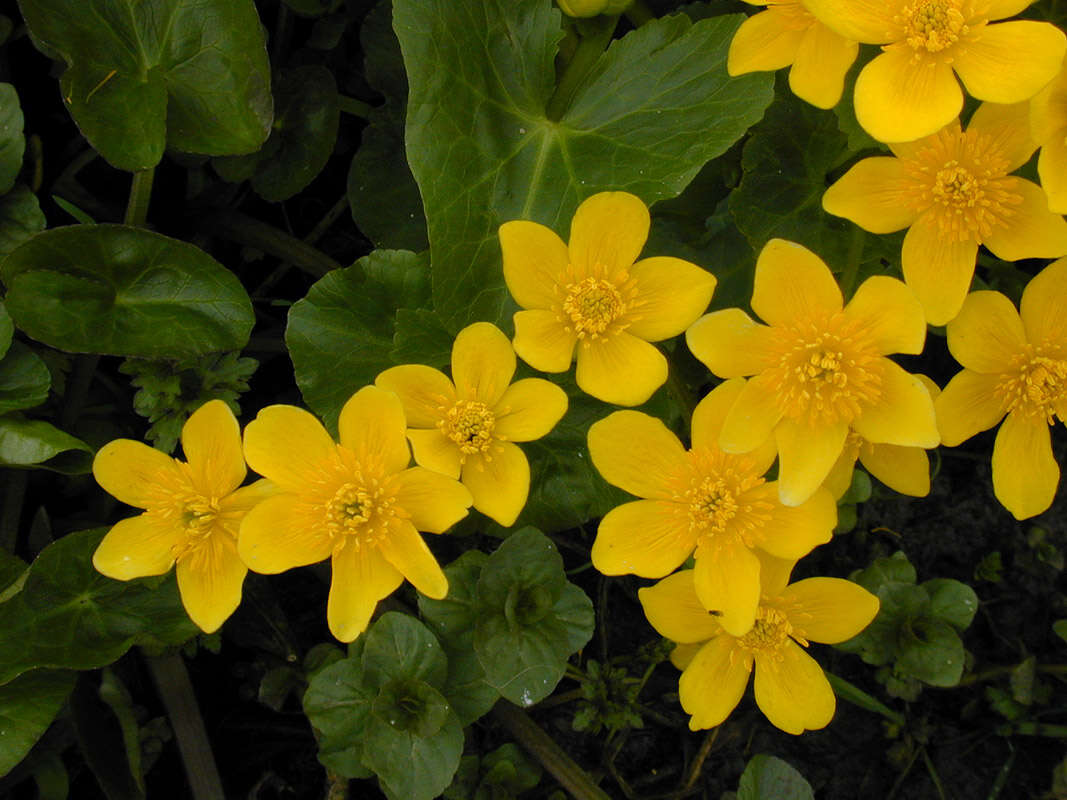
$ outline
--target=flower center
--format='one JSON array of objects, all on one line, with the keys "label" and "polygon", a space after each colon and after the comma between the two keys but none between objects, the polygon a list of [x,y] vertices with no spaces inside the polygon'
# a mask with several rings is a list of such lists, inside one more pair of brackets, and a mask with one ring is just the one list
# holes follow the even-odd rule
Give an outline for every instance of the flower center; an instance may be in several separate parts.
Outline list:
[{"label": "flower center", "polygon": [[562,306],[579,340],[588,336],[593,339],[604,334],[612,324],[621,316],[625,309],[622,294],[614,284],[606,280],[593,277],[588,277],[580,281],[565,286],[566,295]]},{"label": "flower center", "polygon": [[960,10],[961,0],[918,0],[918,2],[905,6],[899,19],[904,25],[906,42],[916,51],[939,52],[953,45],[960,37],[969,31],[964,17]]},{"label": "flower center", "polygon": [[778,659],[782,658],[779,651],[789,638],[792,631],[792,627],[785,615],[776,609],[764,606],[758,608],[756,621],[750,631],[738,640],[738,644],[743,648],[753,653],[758,653]]},{"label": "flower center", "polygon": [[180,519],[185,535],[184,540],[172,546],[172,554],[177,561],[199,549],[219,526],[221,511],[219,498],[191,493],[180,497],[176,497],[174,506],[162,512],[165,516],[172,518],[174,514]]},{"label": "flower center", "polygon": [[350,543],[358,549],[363,546],[373,547],[387,535],[390,523],[397,516],[396,499],[390,489],[377,479],[363,480],[358,478],[353,481],[344,483],[326,503],[326,527],[337,545],[346,545]]},{"label": "flower center", "polygon": [[1028,345],[1026,350],[1016,358],[1016,369],[1002,375],[995,391],[1008,412],[1017,411],[1028,416],[1043,416],[1049,425],[1054,425],[1057,405],[1067,401],[1067,360],[1041,354],[1046,350]]},{"label": "flower center", "polygon": [[495,415],[485,404],[477,401],[460,400],[447,411],[439,426],[444,434],[459,446],[462,453],[466,455],[486,452],[492,443],[495,424]]},{"label": "flower center", "polygon": [[716,536],[730,532],[740,535],[747,545],[751,545],[747,536],[770,519],[771,504],[750,492],[764,483],[765,479],[756,473],[754,464],[748,457],[707,450],[700,450],[689,453],[693,468],[685,488],[674,498],[687,509],[690,531],[696,534],[700,545],[714,547]]}]

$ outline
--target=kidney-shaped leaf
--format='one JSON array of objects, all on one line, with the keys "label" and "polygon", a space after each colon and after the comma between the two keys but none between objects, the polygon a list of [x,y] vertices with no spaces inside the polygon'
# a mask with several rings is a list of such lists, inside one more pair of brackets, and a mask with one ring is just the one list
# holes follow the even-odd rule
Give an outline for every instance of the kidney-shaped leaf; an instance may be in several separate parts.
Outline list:
[{"label": "kidney-shaped leaf", "polygon": [[0,276],[8,290],[5,306],[18,327],[34,339],[64,351],[153,358],[181,358],[211,352],[241,349],[247,341],[254,319],[248,295],[234,275],[203,251],[190,244],[135,227],[119,225],[77,225],[45,231],[14,250],[0,264]]},{"label": "kidney-shaped leaf", "polygon": [[50,670],[36,670],[25,674],[5,686],[0,686],[0,776],[7,774],[26,754],[51,723],[69,694],[74,682],[74,673],[68,671]]}]

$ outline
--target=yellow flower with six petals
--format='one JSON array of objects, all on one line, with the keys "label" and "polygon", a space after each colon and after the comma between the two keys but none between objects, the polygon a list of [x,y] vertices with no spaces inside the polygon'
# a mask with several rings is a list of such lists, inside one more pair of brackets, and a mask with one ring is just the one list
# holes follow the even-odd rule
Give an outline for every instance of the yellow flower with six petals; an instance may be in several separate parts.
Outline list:
[{"label": "yellow flower with six petals", "polygon": [[825,489],[816,489],[809,500],[794,508],[780,504],[776,485],[762,477],[776,458],[773,441],[767,440],[747,456],[724,453],[717,444],[723,422],[744,388],[745,381],[738,379],[722,383],[698,404],[692,418],[692,449],[688,452],[660,420],[635,411],[618,411],[591,425],[588,436],[590,457],[606,481],[644,499],[618,506],[602,518],[592,550],[592,564],[605,575],[633,574],[658,579],[678,568],[695,550],[695,588],[705,606],[719,612],[722,628],[736,635],[743,635],[756,620],[760,581],[760,562],[755,553],[762,550],[779,557],[796,559],[808,553],[814,546],[829,541],[837,518],[835,501]]},{"label": "yellow flower with six petals", "polygon": [[649,210],[639,198],[626,192],[603,192],[586,199],[575,212],[567,245],[548,227],[529,221],[509,221],[499,230],[505,280],[513,297],[524,310],[515,313],[514,351],[525,361],[542,372],[564,372],[576,357],[576,382],[583,391],[606,402],[627,406],[644,403],[667,379],[667,358],[651,343],[680,335],[706,309],[717,281],[711,274],[693,264],[673,257],[652,257],[635,262],[646,241],[650,226]]},{"label": "yellow flower with six petals", "polygon": [[193,413],[182,428],[181,443],[187,462],[182,462],[135,440],[117,439],[103,446],[94,458],[93,473],[99,485],[123,503],[146,510],[143,514],[114,524],[93,555],[94,568],[109,577],[121,580],[163,574],[176,564],[177,580],[183,604],[192,621],[208,634],[217,630],[239,605],[246,568],[237,554],[238,527],[249,509],[276,491],[268,480],[238,489],[247,475],[238,423],[224,401],[212,400]]},{"label": "yellow flower with six petals", "polygon": [[392,593],[406,577],[420,592],[436,600],[447,596],[447,578],[417,531],[442,532],[466,515],[472,501],[469,491],[456,480],[421,467],[407,468],[411,458],[405,433],[406,419],[399,399],[392,393],[370,385],[356,392],[341,410],[338,424],[340,443],[335,443],[320,422],[308,412],[288,404],[265,407],[245,429],[245,455],[250,467],[274,481],[282,493],[259,504],[243,519],[237,549],[250,570],[271,574],[331,558],[333,572],[326,614],[331,632],[341,641],[351,641],[366,629],[377,602]]},{"label": "yellow flower with six petals", "polygon": [[900,280],[880,275],[864,281],[846,307],[837,283],[823,261],[801,245],[776,239],[765,245],[756,262],[752,308],[768,325],[757,324],[740,308],[725,309],[705,315],[686,332],[691,352],[721,378],[752,376],[724,422],[719,444],[726,453],[743,453],[755,450],[773,433],[779,455],[779,496],[786,505],[800,505],[821,485],[840,456],[850,429],[869,442],[928,448],[939,444],[931,396],[921,381],[885,357],[892,353],[920,354],[927,333],[922,308],[912,292]]},{"label": "yellow flower with six petals", "polygon": [[510,383],[516,367],[515,353],[507,337],[491,323],[481,322],[468,326],[457,335],[452,350],[452,381],[437,369],[422,365],[403,365],[385,370],[376,378],[376,386],[395,392],[403,404],[409,427],[407,432],[417,464],[460,480],[470,490],[475,508],[506,527],[512,525],[525,504],[531,480],[528,460],[514,441],[531,441],[546,435],[567,411],[567,395],[561,388],[543,379],[531,378]]},{"label": "yellow flower with six petals", "polygon": [[648,620],[660,634],[680,644],[670,658],[683,671],[679,683],[679,698],[684,710],[691,715],[689,726],[692,730],[712,728],[725,720],[740,701],[753,671],[755,701],[771,723],[792,735],[827,726],[835,711],[835,696],[819,664],[804,651],[810,641],[830,644],[842,642],[861,632],[878,613],[879,599],[858,585],[842,579],[818,577],[787,584],[794,562],[762,557],[761,572],[761,591],[756,623],[740,637],[725,631],[716,617],[708,613],[695,592],[693,570],[683,570],[638,593]]},{"label": "yellow flower with six petals", "polygon": [[841,216],[874,233],[887,233],[908,227],[900,257],[905,281],[921,299],[929,324],[943,325],[957,314],[971,283],[979,245],[986,245],[999,259],[1010,260],[1037,257],[1051,258],[1067,254],[1067,221],[1048,210],[1046,196],[1037,184],[1009,174],[1027,162],[1037,145],[1030,137],[1026,104],[1000,105],[984,104],[975,112],[965,132],[956,121],[935,134],[913,143],[891,146],[897,157],[863,158],[825,192],[822,205],[829,213]]},{"label": "yellow flower with six petals", "polygon": [[948,384],[935,403],[943,443],[952,447],[1004,420],[996,436],[992,458],[992,478],[996,498],[1019,520],[1047,511],[1057,492],[1060,470],[1052,454],[1050,428],[1056,417],[1067,422],[1067,258],[1050,264],[1030,281],[1023,293],[1019,310],[1000,292],[982,291],[970,293],[959,315],[947,327],[948,347],[955,358],[964,368]]}]

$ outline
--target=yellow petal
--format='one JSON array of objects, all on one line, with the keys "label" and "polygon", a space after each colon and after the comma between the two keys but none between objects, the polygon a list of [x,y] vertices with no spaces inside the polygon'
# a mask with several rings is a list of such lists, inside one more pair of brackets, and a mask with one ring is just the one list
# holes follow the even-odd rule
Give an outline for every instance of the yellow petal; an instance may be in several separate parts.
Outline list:
[{"label": "yellow petal", "polygon": [[1060,472],[1052,453],[1049,427],[1043,416],[1029,416],[1015,411],[1008,414],[996,436],[992,459],[994,493],[999,501],[1019,520],[1035,516],[1047,510],[1051,505],[1058,487]]},{"label": "yellow petal", "polygon": [[830,109],[837,105],[842,95],[845,76],[858,55],[858,44],[843,37],[817,21],[807,29],[798,49],[789,76],[789,85],[795,95],[819,108]]},{"label": "yellow petal", "polygon": [[378,601],[389,595],[404,581],[399,571],[389,563],[377,549],[346,546],[334,554],[332,561],[332,576],[327,609],[327,620],[331,632],[340,642],[351,642],[367,628]]},{"label": "yellow petal", "polygon": [[843,304],[841,292],[828,267],[816,254],[801,245],[781,239],[773,239],[764,246],[757,260],[751,307],[761,319],[772,326],[793,324],[797,322],[825,318],[841,310]]},{"label": "yellow petal", "polygon": [[833,718],[836,702],[833,692],[820,666],[795,642],[789,640],[771,657],[757,655],[755,668],[754,691],[757,705],[772,724],[787,733],[799,734],[806,730],[816,730],[825,727]]},{"label": "yellow petal", "polygon": [[543,379],[530,378],[517,381],[507,388],[494,409],[496,416],[494,435],[506,440],[523,442],[536,440],[548,434],[564,415],[568,407],[568,395],[558,386]]},{"label": "yellow petal", "polygon": [[262,501],[280,493],[279,487],[271,481],[265,479],[261,479],[249,485],[238,489],[220,501],[220,508],[225,516],[235,517],[238,524],[234,529],[235,535],[239,524],[245,513]]},{"label": "yellow petal", "polygon": [[781,593],[788,584],[793,569],[797,563],[797,559],[783,559],[772,556],[763,549],[756,549],[755,554],[760,562],[760,581],[762,594],[767,597],[775,597]]},{"label": "yellow petal", "polygon": [[691,715],[689,726],[692,731],[717,726],[726,719],[740,701],[746,689],[752,668],[752,655],[738,647],[734,638],[727,635],[722,635],[713,639],[702,647],[684,670],[679,681],[679,699],[684,710]]},{"label": "yellow petal", "polygon": [[695,534],[690,531],[685,511],[676,503],[652,500],[642,500],[621,505],[610,511],[601,520],[591,553],[592,563],[597,570],[606,575],[633,574],[649,578],[662,578],[676,569],[689,557],[696,545]]},{"label": "yellow petal", "polygon": [[789,14],[775,8],[770,8],[747,18],[738,29],[730,44],[726,68],[731,77],[755,71],[772,71],[791,65],[806,31],[793,25]]},{"label": "yellow petal", "polygon": [[442,533],[465,516],[473,501],[468,489],[454,479],[421,467],[412,467],[393,476],[388,485],[393,489],[397,507],[407,514],[417,530],[433,533]]},{"label": "yellow petal", "polygon": [[848,423],[844,422],[818,427],[813,427],[804,422],[783,418],[775,428],[775,436],[779,453],[779,479],[778,483],[779,499],[786,505],[797,506],[808,500],[822,484],[840,455],[848,432]]},{"label": "yellow petal", "polygon": [[325,525],[325,512],[323,508],[302,501],[293,494],[281,494],[263,501],[251,509],[242,521],[238,541],[238,554],[247,567],[258,573],[275,574],[296,567],[319,562],[330,556],[334,546]]},{"label": "yellow petal", "polygon": [[259,474],[272,480],[284,490],[298,492],[303,491],[320,480],[325,470],[336,466],[338,462],[336,445],[320,422],[309,412],[291,405],[272,405],[261,410],[255,419],[246,426],[244,434],[244,451],[249,467]]},{"label": "yellow petal", "polygon": [[873,276],[862,283],[844,310],[845,316],[860,323],[866,335],[872,339],[880,354],[885,355],[893,353],[921,354],[925,342],[926,326],[923,308],[913,291],[900,281],[888,276]]},{"label": "yellow petal", "polygon": [[677,644],[672,650],[669,657],[672,664],[678,669],[684,671],[692,661],[703,646],[703,642],[699,643],[685,644]]},{"label": "yellow petal", "polygon": [[247,472],[243,455],[240,428],[236,419],[226,404],[220,400],[212,400],[203,405],[189,417],[182,429],[181,438],[182,448],[190,467],[194,484],[203,495],[219,497],[229,494],[243,482]]},{"label": "yellow petal", "polygon": [[443,599],[448,593],[448,582],[436,559],[413,525],[405,520],[396,520],[390,526],[388,535],[379,542],[379,547],[383,556],[421,593],[433,599]]},{"label": "yellow petal", "polygon": [[721,628],[715,616],[702,605],[696,593],[694,582],[694,571],[690,569],[677,572],[665,578],[652,586],[639,589],[638,598],[650,623],[656,631],[666,638],[679,643],[692,643],[703,642],[721,633]]},{"label": "yellow petal", "polygon": [[686,340],[690,351],[718,377],[729,378],[754,375],[770,367],[779,355],[774,332],[770,327],[755,322],[740,308],[730,308],[707,314],[695,322],[686,332]]},{"label": "yellow petal", "polygon": [[952,241],[942,233],[934,213],[927,213],[912,225],[905,236],[902,251],[902,268],[906,284],[917,296],[924,309],[927,321],[930,325],[944,325],[957,315],[973,278],[978,246],[974,240]]},{"label": "yellow petal", "polygon": [[773,434],[775,429],[782,417],[782,413],[778,406],[774,381],[763,375],[758,375],[748,381],[724,420],[719,439],[719,446],[727,453],[744,453],[753,451],[761,447]]},{"label": "yellow petal", "polygon": [[901,159],[892,157],[874,157],[861,160],[826,190],[822,198],[823,209],[833,215],[846,218],[868,231],[881,234],[897,231],[909,226],[917,219],[917,213],[911,201],[915,194],[914,185]]},{"label": "yellow petal", "polygon": [[1060,138],[1047,141],[1042,148],[1038,162],[1038,172],[1040,177],[1041,185],[1047,196],[1049,210],[1059,214],[1067,214],[1067,137],[1061,134]]},{"label": "yellow petal", "polygon": [[169,491],[188,486],[188,481],[176,461],[162,452],[137,441],[126,439],[118,439],[107,443],[96,453],[92,468],[94,477],[101,488],[125,504],[143,509],[167,503]]},{"label": "yellow petal", "polygon": [[572,222],[568,247],[570,262],[579,279],[591,274],[598,266],[608,275],[615,275],[631,266],[637,259],[647,239],[650,226],[649,212],[645,204],[635,195],[625,192],[601,192],[586,199],[577,209]]},{"label": "yellow petal", "polygon": [[545,226],[532,221],[508,221],[499,228],[499,236],[503,259],[504,278],[510,292],[518,305],[525,309],[547,309],[556,301],[555,290],[559,278],[566,269],[569,261],[567,246],[557,234]]},{"label": "yellow petal", "polygon": [[962,366],[973,371],[986,374],[1006,372],[1012,369],[1015,356],[1026,347],[1026,334],[1019,314],[1010,300],[999,292],[987,291],[977,291],[968,295],[958,315],[947,327],[947,344],[952,355]]},{"label": "yellow petal", "polygon": [[526,457],[518,446],[510,442],[496,442],[488,453],[469,456],[463,467],[461,481],[470,491],[476,509],[505,527],[512,526],[527,501],[530,482],[530,468]]},{"label": "yellow petal", "polygon": [[918,497],[926,496],[930,489],[930,470],[928,456],[923,448],[883,444],[872,444],[861,449],[860,459],[867,471],[891,489],[900,493]]},{"label": "yellow petal", "polygon": [[[796,506],[788,506],[775,502],[777,489],[773,482],[760,487],[751,494],[755,498],[757,491],[770,506],[765,524],[753,532],[752,540],[759,548],[775,558],[795,561],[808,554],[815,547],[831,540],[833,530],[837,523],[837,506],[834,498],[828,490],[820,486],[807,501]],[[750,495],[746,494],[746,503]]]},{"label": "yellow petal", "polygon": [[434,428],[443,417],[445,411],[456,402],[456,392],[451,380],[441,371],[428,366],[410,364],[389,368],[379,374],[375,380],[375,385],[396,394],[400,399],[408,425],[414,428]]},{"label": "yellow petal", "polygon": [[744,379],[734,378],[723,383],[714,389],[699,402],[693,412],[691,423],[691,433],[692,449],[704,449],[719,450],[719,439],[724,421],[743,390],[746,383]]},{"label": "yellow petal", "polygon": [[847,442],[840,456],[831,469],[823,483],[823,485],[835,499],[840,499],[851,486],[858,450]]},{"label": "yellow petal", "polygon": [[864,408],[861,413],[852,423],[852,428],[869,442],[928,448],[936,447],[940,442],[932,399],[928,390],[921,380],[887,359],[882,360],[883,371],[880,395],[876,403]]},{"label": "yellow petal", "polygon": [[117,580],[127,580],[166,573],[174,563],[174,549],[186,541],[186,535],[183,529],[168,519],[163,519],[153,514],[144,514],[123,520],[114,525],[98,546],[93,556],[93,566],[102,574]]},{"label": "yellow petal", "polygon": [[462,463],[462,453],[457,444],[447,437],[439,430],[435,428],[426,430],[408,429],[407,435],[413,451],[415,460],[418,465],[447,476],[453,479],[459,479]]},{"label": "yellow petal", "polygon": [[1008,165],[1004,170],[1004,174],[1014,171],[1029,161],[1038,144],[1031,135],[1030,124],[1030,102],[1020,102],[1012,104],[982,103],[968,121],[967,134],[987,136],[992,140],[992,144],[1008,161]]},{"label": "yellow petal", "polygon": [[676,436],[657,418],[636,411],[617,411],[594,423],[588,431],[589,454],[594,466],[607,482],[639,497],[657,499],[669,499],[675,495],[674,479],[688,468],[688,461],[683,446]]},{"label": "yellow petal", "polygon": [[339,437],[341,445],[354,453],[359,464],[380,464],[386,476],[407,468],[411,458],[406,435],[406,417],[399,397],[392,392],[372,385],[363,387],[346,402],[340,413],[338,424]]},{"label": "yellow petal", "polygon": [[544,310],[515,312],[514,321],[516,332],[513,342],[515,353],[532,367],[543,372],[563,372],[569,370],[573,357],[577,337],[573,330],[566,327],[557,317],[555,312]]},{"label": "yellow petal", "polygon": [[1062,69],[1055,78],[1030,100],[1030,123],[1032,135],[1040,145],[1047,145],[1054,139],[1062,140],[1067,122],[1067,110],[1064,106],[1064,102],[1067,97],[1067,70]]},{"label": "yellow petal", "polygon": [[1021,205],[1013,207],[1014,213],[1007,224],[994,227],[982,242],[999,258],[1011,261],[1027,258],[1055,258],[1067,254],[1067,221],[1061,216],[1050,211],[1046,194],[1039,186],[1022,178],[1010,177],[1010,191],[1021,196],[1023,200]]},{"label": "yellow petal", "polygon": [[1029,342],[1067,343],[1067,258],[1056,261],[1046,267],[1028,283],[1023,293],[1020,306],[1020,314]]},{"label": "yellow petal", "polygon": [[451,360],[453,378],[460,399],[475,400],[494,406],[508,387],[516,367],[515,353],[509,340],[496,326],[486,322],[479,322],[468,326],[459,332],[453,344]]},{"label": "yellow petal", "polygon": [[900,24],[893,18],[899,13],[902,3],[883,0],[804,0],[803,5],[819,20],[846,38],[859,42],[875,44],[884,44],[899,39]]},{"label": "yellow petal", "polygon": [[880,605],[878,598],[856,583],[838,578],[816,577],[790,584],[779,596],[782,610],[786,613],[796,635],[811,641],[829,644],[840,643],[860,633],[877,615]]},{"label": "yellow petal", "polygon": [[1035,0],[988,0],[985,4],[984,16],[991,20],[999,20],[1014,16],[1020,13],[1032,4]]},{"label": "yellow petal", "polygon": [[195,624],[208,634],[216,631],[237,608],[241,600],[242,586],[247,570],[236,551],[236,543],[231,536],[221,532],[210,536],[197,548],[184,556],[177,564],[176,571],[178,586],[184,607]]},{"label": "yellow petal", "polygon": [[656,390],[666,382],[668,371],[668,361],[655,346],[626,332],[593,341],[585,340],[579,344],[577,355],[576,382],[584,392],[605,402],[623,406],[639,405],[647,401]]},{"label": "yellow petal", "polygon": [[996,425],[1005,414],[1005,409],[994,392],[1002,377],[998,374],[984,374],[965,369],[956,375],[934,401],[938,425],[943,444],[952,448],[975,435]]},{"label": "yellow petal", "polygon": [[634,264],[629,275],[634,284],[635,299],[626,312],[626,318],[632,320],[626,331],[644,340],[654,342],[674,337],[686,330],[707,308],[716,285],[715,276],[694,264],[674,257],[655,257],[641,260]]},{"label": "yellow petal", "polygon": [[874,138],[886,142],[907,142],[934,133],[958,116],[963,106],[963,94],[950,66],[942,61],[916,56],[916,51],[907,46],[890,49],[878,55],[861,70],[855,88],[855,111],[858,123]]},{"label": "yellow petal", "polygon": [[700,545],[696,551],[694,575],[694,584],[699,601],[705,608],[719,613],[718,620],[724,631],[733,636],[742,636],[750,630],[754,624],[760,597],[760,563],[756,556],[745,546],[738,536],[718,535],[710,546]]},{"label": "yellow petal", "polygon": [[1028,21],[1007,22],[986,26],[963,47],[956,49],[953,65],[971,96],[977,99],[1006,104],[1028,100],[1054,78],[1059,71],[1067,48],[1067,37],[1051,23]]}]

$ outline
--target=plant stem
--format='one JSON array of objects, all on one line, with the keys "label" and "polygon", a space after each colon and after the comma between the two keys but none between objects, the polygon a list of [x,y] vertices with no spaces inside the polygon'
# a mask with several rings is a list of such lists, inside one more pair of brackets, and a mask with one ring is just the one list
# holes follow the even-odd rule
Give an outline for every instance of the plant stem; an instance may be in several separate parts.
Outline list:
[{"label": "plant stem", "polygon": [[68,379],[59,418],[59,426],[62,430],[70,431],[84,408],[100,357],[94,354],[81,354],[74,358],[71,374]]},{"label": "plant stem", "polygon": [[690,767],[689,773],[679,789],[679,793],[683,794],[688,792],[696,783],[700,776],[703,764],[710,753],[719,733],[721,726],[715,726],[705,737]]},{"label": "plant stem", "polygon": [[177,740],[191,791],[194,800],[226,800],[222,784],[188,673],[181,655],[176,651],[160,656],[146,657],[151,674],[167,712]]},{"label": "plant stem", "polygon": [[[954,688],[959,688],[1010,674],[1016,670],[1017,666],[1004,666],[992,668],[980,673],[973,673],[961,679]],[[1067,675],[1067,665],[1055,664],[1053,665],[1037,665],[1035,669],[1037,673],[1053,675]]]},{"label": "plant stem", "polygon": [[534,722],[520,709],[506,700],[501,700],[494,707],[491,713],[496,720],[505,727],[524,749],[537,759],[548,772],[577,800],[610,800],[608,795],[594,783],[591,777],[583,770]]},{"label": "plant stem", "polygon": [[903,715],[893,711],[875,698],[844,679],[826,671],[826,676],[835,694],[842,699],[867,710],[880,714],[890,721],[902,727],[905,723],[905,719]]},{"label": "plant stem", "polygon": [[374,108],[368,103],[342,94],[338,94],[339,107],[340,111],[364,120],[369,120]]},{"label": "plant stem", "polygon": [[598,60],[611,39],[618,21],[617,17],[603,15],[588,22],[589,33],[582,35],[572,58],[566,66],[555,91],[548,101],[545,112],[548,119],[554,122],[559,121],[570,106],[579,87]]},{"label": "plant stem", "polygon": [[312,246],[270,225],[236,211],[216,208],[212,214],[203,218],[200,223],[210,231],[241,244],[261,250],[292,264],[314,277],[318,278],[333,270],[342,268],[341,264]]},{"label": "plant stem", "polygon": [[154,167],[133,173],[124,221],[126,225],[142,227],[145,225],[154,179]]}]

